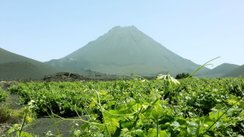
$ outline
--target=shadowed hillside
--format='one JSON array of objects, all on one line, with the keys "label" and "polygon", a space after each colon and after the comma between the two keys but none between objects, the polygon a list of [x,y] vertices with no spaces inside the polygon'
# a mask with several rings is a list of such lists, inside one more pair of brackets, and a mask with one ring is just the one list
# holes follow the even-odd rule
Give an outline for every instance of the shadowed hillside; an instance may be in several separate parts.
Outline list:
[{"label": "shadowed hillside", "polygon": [[205,73],[201,74],[200,77],[223,77],[227,74],[238,68],[239,66],[234,64],[224,63],[210,70]]},{"label": "shadowed hillside", "polygon": [[241,66],[237,68],[231,72],[225,75],[225,76],[230,77],[244,77],[244,65]]},{"label": "shadowed hillside", "polygon": [[29,79],[35,80],[43,78],[46,75],[55,73],[59,70],[57,70],[52,67],[40,62],[21,56],[10,52],[0,48],[0,80],[31,80]]}]

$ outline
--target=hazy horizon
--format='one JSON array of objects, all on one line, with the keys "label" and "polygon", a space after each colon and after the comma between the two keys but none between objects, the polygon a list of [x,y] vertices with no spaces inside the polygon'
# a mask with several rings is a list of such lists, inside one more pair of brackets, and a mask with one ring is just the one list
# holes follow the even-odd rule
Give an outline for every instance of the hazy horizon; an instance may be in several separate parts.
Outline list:
[{"label": "hazy horizon", "polygon": [[115,26],[129,26],[133,25],[146,34],[170,50],[181,56],[198,64],[202,64],[207,61],[218,56],[222,57],[212,62],[215,68],[218,64],[229,63],[243,65],[244,63],[243,45],[244,41],[244,1],[240,0],[233,1],[223,0],[210,1],[212,0],[200,1],[187,0],[183,2],[165,1],[158,0],[152,1],[141,1],[137,0],[133,1],[109,1],[105,2],[97,1],[79,1],[75,0],[71,1],[49,1],[45,0],[41,1],[35,1],[26,0],[22,1],[0,1],[0,47],[15,53],[40,61],[48,61],[52,59],[57,59],[65,56],[78,49],[102,35]]}]

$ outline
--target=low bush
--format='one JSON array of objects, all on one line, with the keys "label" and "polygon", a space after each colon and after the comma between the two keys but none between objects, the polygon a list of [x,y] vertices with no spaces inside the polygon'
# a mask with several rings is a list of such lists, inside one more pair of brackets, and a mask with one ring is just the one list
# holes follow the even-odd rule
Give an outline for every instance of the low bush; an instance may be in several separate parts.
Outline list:
[{"label": "low bush", "polygon": [[5,100],[7,96],[7,93],[0,87],[0,102],[6,101]]},{"label": "low bush", "polygon": [[23,116],[23,109],[15,110],[10,108],[6,105],[0,105],[0,123],[4,123],[8,122],[9,123],[15,123],[19,121]]}]

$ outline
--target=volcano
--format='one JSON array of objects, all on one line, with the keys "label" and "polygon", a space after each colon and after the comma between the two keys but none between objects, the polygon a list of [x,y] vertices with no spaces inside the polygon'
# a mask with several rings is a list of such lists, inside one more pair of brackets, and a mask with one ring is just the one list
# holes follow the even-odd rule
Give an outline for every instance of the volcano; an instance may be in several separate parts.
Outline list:
[{"label": "volcano", "polygon": [[90,70],[107,74],[124,75],[129,75],[134,74],[144,76],[148,76],[155,75],[161,73],[168,73],[174,75],[184,72],[191,72],[199,66],[191,61],[180,56],[174,53],[139,30],[135,26],[131,26],[123,27],[118,26],[113,28],[106,33],[95,40],[90,42],[86,45],[74,52],[60,59],[52,60],[47,63],[53,66],[58,67],[66,68],[67,70],[79,72],[85,70]]}]

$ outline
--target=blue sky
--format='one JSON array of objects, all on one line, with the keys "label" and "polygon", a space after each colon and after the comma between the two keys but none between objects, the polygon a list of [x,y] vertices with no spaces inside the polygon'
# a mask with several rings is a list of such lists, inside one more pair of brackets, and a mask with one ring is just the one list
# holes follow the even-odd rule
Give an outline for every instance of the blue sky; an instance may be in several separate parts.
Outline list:
[{"label": "blue sky", "polygon": [[215,57],[220,56],[221,58],[212,62],[215,66],[225,62],[237,64],[244,64],[244,0],[149,0],[82,0],[4,0],[0,0],[0,47],[19,54],[41,61],[47,61],[51,59],[63,57],[87,44],[90,41],[94,40],[105,33],[114,26],[124,26],[133,25],[169,49],[183,57],[191,60],[196,63],[201,64]]}]

